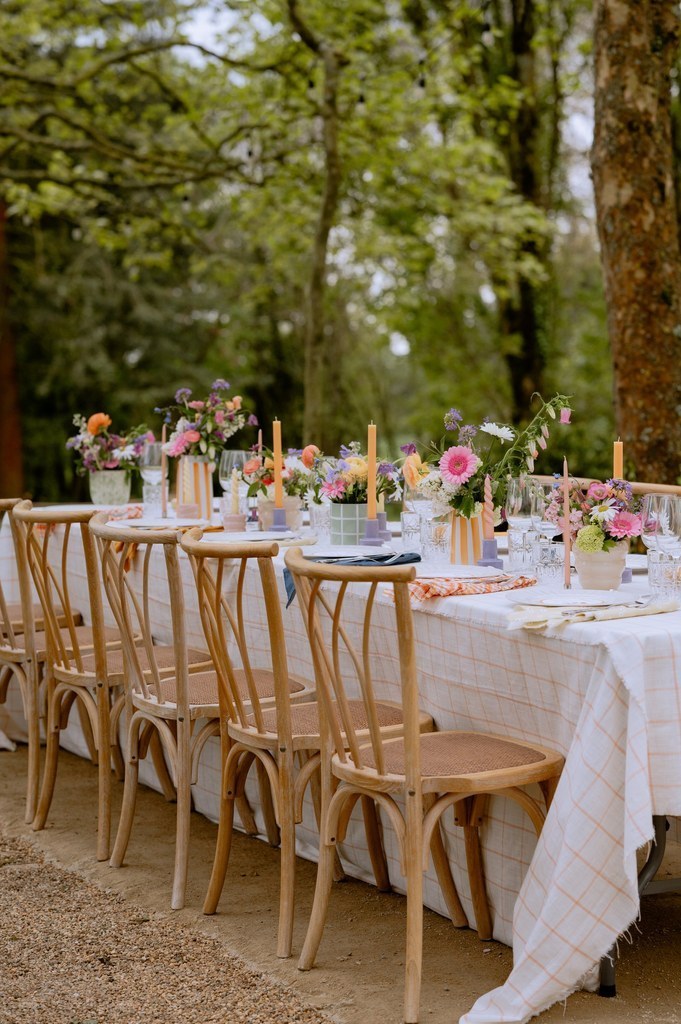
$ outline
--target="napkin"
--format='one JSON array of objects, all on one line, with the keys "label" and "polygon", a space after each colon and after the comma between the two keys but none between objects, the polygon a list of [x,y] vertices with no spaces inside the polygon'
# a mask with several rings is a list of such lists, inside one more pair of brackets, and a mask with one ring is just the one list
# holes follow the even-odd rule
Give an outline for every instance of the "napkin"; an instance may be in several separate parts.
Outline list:
[{"label": "napkin", "polygon": [[535,577],[521,575],[516,577],[471,578],[471,579],[443,577],[442,578],[418,579],[408,584],[410,594],[415,600],[422,601],[435,597],[462,596],[485,594],[534,586],[537,582]]},{"label": "napkin", "polygon": [[[415,552],[406,552],[397,554],[383,554],[351,556],[330,556],[310,557],[309,560],[323,564],[328,564],[358,566],[373,566],[409,564],[421,561],[421,555]],[[287,600],[286,609],[290,606],[296,595],[295,583],[289,570],[284,568],[284,581],[287,594]]]},{"label": "napkin", "polygon": [[587,608],[571,611],[557,607],[518,606],[509,616],[508,629],[549,629],[553,632],[560,630],[570,624],[591,621],[599,621],[634,617],[671,612],[681,607],[679,601],[672,599],[659,599],[644,605],[621,605],[599,608]]}]

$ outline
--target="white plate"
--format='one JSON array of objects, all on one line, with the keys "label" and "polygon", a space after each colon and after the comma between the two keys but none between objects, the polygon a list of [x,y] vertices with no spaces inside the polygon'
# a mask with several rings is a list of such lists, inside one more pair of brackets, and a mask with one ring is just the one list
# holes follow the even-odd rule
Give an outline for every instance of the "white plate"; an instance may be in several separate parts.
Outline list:
[{"label": "white plate", "polygon": [[215,541],[235,543],[266,542],[289,540],[294,539],[296,535],[291,531],[280,532],[274,531],[260,531],[254,530],[250,531],[229,532],[224,531],[208,533],[204,536],[204,540],[209,541]]},{"label": "white plate", "polygon": [[392,555],[396,554],[395,550],[385,545],[379,547],[359,545],[333,545],[319,546],[315,545],[313,550],[309,552],[305,552],[305,557],[317,559],[318,558],[371,557],[373,555]]},{"label": "white plate", "polygon": [[526,596],[517,594],[508,595],[513,603],[531,606],[566,608],[588,608],[611,607],[622,605],[633,604],[635,599],[631,594],[614,591],[592,590],[588,591],[577,591],[569,593],[561,592],[536,591]]},{"label": "white plate", "polygon": [[134,519],[111,520],[113,525],[128,528],[157,529],[170,529],[190,527],[203,527],[210,525],[208,520],[204,519],[176,518],[149,518],[142,517]]},{"label": "white plate", "polygon": [[445,562],[436,563],[423,561],[419,566],[417,562],[417,579],[447,578],[465,580],[472,580],[492,577],[497,578],[508,578],[507,574],[497,568],[481,566],[453,564]]}]

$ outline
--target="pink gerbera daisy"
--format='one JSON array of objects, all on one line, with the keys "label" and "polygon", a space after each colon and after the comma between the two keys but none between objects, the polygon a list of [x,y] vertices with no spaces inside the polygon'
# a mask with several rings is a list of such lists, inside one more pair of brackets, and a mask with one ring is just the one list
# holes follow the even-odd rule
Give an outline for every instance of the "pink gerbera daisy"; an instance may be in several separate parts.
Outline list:
[{"label": "pink gerbera daisy", "polygon": [[342,497],[345,491],[345,485],[344,481],[340,479],[327,481],[322,484],[321,489],[322,493],[331,500]]},{"label": "pink gerbera daisy", "polygon": [[608,532],[614,537],[621,539],[640,536],[642,528],[642,522],[640,516],[627,511],[619,511],[608,525]]},{"label": "pink gerbera daisy", "polygon": [[442,479],[446,482],[456,486],[466,483],[474,475],[480,464],[480,460],[467,446],[451,446],[442,456],[439,463]]}]

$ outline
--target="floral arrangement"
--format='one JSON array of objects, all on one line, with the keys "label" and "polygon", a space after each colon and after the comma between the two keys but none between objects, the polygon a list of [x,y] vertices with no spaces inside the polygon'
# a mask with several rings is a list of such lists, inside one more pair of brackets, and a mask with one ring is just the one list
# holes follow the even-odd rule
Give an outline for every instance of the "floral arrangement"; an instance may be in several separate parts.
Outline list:
[{"label": "floral arrangement", "polygon": [[171,426],[171,435],[164,447],[166,454],[172,458],[184,455],[205,456],[212,462],[226,446],[228,439],[246,424],[258,426],[257,418],[243,410],[241,396],[228,397],[230,384],[221,378],[212,383],[210,394],[205,399],[192,399],[192,390],[182,387],[174,395],[174,404],[154,410],[164,416],[164,422]]},{"label": "floral arrangement", "polygon": [[154,434],[144,425],[133,427],[124,435],[115,434],[108,431],[112,421],[109,415],[102,412],[91,414],[87,421],[81,413],[74,416],[73,422],[79,432],[67,440],[66,448],[74,451],[80,460],[76,471],[81,475],[102,470],[121,469],[131,471],[138,466],[141,453],[147,441],[154,441]]},{"label": "floral arrangement", "polygon": [[[256,454],[244,464],[241,475],[243,480],[248,484],[248,497],[261,494],[270,498],[274,498],[274,460],[272,451],[266,447],[259,450],[257,446],[253,449]],[[301,449],[289,449],[288,453],[283,459],[282,484],[284,493],[288,496],[304,497],[312,486],[312,475],[301,459]]]},{"label": "floral arrangement", "polygon": [[[585,492],[574,481],[569,488],[569,522],[571,534],[575,539],[575,547],[584,552],[607,551],[623,540],[641,535],[643,525],[642,517],[638,512],[639,501],[633,497],[631,485],[622,480],[612,479],[604,483],[593,481]],[[563,481],[559,481],[553,491],[546,509],[546,520],[556,523],[557,529],[562,531],[564,527]]]},{"label": "floral arrangement", "polygon": [[453,510],[468,519],[480,513],[484,496],[485,477],[489,475],[493,499],[496,507],[504,506],[507,477],[534,471],[534,462],[541,449],[546,449],[553,421],[569,424],[571,415],[568,396],[557,395],[547,402],[540,398],[541,407],[527,426],[520,432],[509,426],[486,420],[480,425],[464,424],[462,414],[452,407],[444,417],[445,430],[454,435],[455,443],[448,445],[446,434],[438,444],[432,443],[421,458],[415,443],[404,444],[401,449],[406,456],[402,469],[405,485],[432,501],[434,515],[443,515]]},{"label": "floral arrangement", "polygon": [[[325,499],[337,504],[359,504],[367,502],[368,465],[367,457],[362,453],[360,442],[354,441],[348,446],[342,445],[338,456],[326,456],[314,445],[309,445],[303,450],[301,458],[304,464],[310,468],[312,479],[313,500],[318,503]],[[377,497],[383,496],[384,500],[398,500],[401,496],[400,470],[393,463],[385,461],[377,462],[376,473],[376,491]]]}]

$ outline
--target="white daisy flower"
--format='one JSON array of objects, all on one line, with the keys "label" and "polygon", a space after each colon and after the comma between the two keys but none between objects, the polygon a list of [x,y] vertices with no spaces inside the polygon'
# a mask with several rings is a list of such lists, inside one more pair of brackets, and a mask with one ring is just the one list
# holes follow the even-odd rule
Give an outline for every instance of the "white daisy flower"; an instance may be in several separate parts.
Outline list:
[{"label": "white daisy flower", "polygon": [[514,440],[515,435],[513,430],[509,427],[504,425],[500,425],[493,422],[482,423],[479,429],[483,432],[499,438],[500,440],[510,442]]}]

